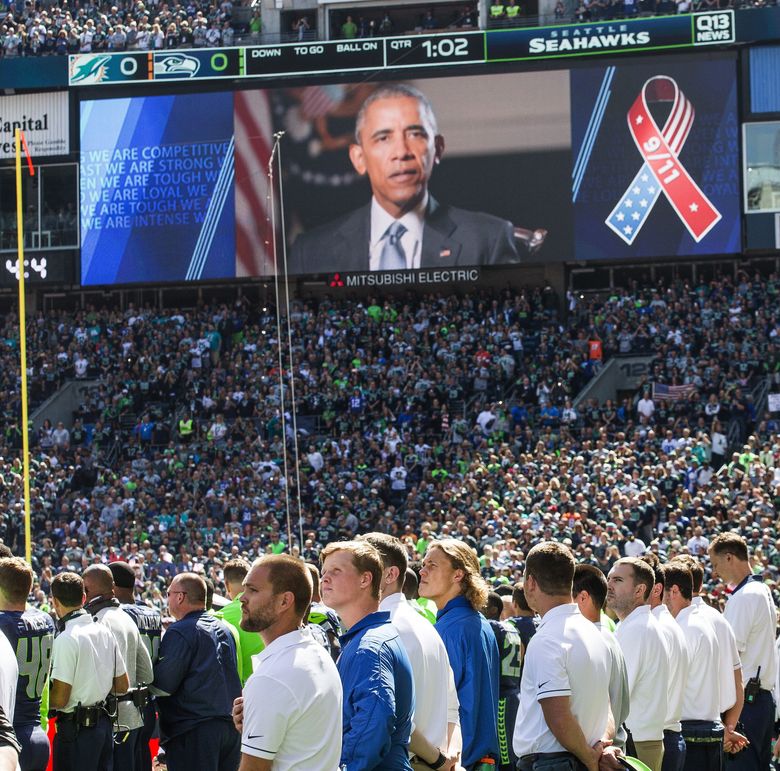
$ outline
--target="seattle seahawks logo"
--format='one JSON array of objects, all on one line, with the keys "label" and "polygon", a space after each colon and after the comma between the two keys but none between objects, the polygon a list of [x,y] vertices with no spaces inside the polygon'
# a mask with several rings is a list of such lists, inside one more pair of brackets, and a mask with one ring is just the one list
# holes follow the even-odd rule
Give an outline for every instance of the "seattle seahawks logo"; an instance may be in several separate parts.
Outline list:
[{"label": "seattle seahawks logo", "polygon": [[105,55],[88,55],[73,55],[70,59],[70,71],[69,73],[71,85],[90,85],[100,83],[107,78],[107,73],[106,66],[112,57]]},{"label": "seattle seahawks logo", "polygon": [[165,79],[166,77],[175,78],[187,77],[191,78],[195,76],[199,70],[200,66],[200,62],[197,58],[183,54],[171,54],[155,55],[154,62],[154,79]]}]

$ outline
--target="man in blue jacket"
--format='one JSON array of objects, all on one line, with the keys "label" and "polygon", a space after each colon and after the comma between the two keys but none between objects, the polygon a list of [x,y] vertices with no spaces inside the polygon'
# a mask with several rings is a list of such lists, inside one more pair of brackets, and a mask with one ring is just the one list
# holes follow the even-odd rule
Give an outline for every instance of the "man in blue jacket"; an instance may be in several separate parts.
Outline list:
[{"label": "man in blue jacket", "polygon": [[496,639],[487,620],[480,612],[487,600],[488,586],[480,574],[480,568],[476,552],[464,542],[453,539],[444,539],[432,543],[427,550],[420,573],[419,595],[434,601],[439,610],[435,627],[442,638],[449,656],[460,704],[460,719],[463,744],[462,765],[468,771],[478,766],[483,758],[498,759],[497,711],[498,707],[500,658]]},{"label": "man in blue jacket", "polygon": [[379,612],[380,587],[383,575],[382,560],[376,548],[366,542],[333,542],[324,549],[321,556],[322,564],[321,594],[323,601],[337,612],[348,631],[340,637],[342,652],[337,664],[343,687],[343,732],[341,764],[351,771],[411,771],[408,752],[414,709],[414,690],[411,664],[395,628],[391,625],[389,612]]}]

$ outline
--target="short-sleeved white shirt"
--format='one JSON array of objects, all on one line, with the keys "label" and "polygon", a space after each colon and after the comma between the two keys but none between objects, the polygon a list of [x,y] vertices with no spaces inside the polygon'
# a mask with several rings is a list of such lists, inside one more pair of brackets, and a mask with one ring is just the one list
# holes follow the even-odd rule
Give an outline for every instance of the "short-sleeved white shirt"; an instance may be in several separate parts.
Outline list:
[{"label": "short-sleeved white shirt", "polygon": [[616,636],[624,656],[629,681],[630,709],[626,724],[635,741],[662,741],[668,706],[669,656],[664,637],[656,620],[652,614],[649,605],[643,605],[636,608],[617,625]]},{"label": "short-sleeved white shirt", "polygon": [[665,730],[680,732],[681,728],[680,719],[687,682],[689,665],[688,650],[683,632],[665,605],[659,605],[651,611],[658,622],[660,630],[664,636],[669,657],[669,679],[667,711],[664,727]]},{"label": "short-sleeved white shirt", "polygon": [[[381,599],[380,610],[389,611],[392,624],[397,630],[411,663],[415,688],[414,729],[419,731],[433,746],[444,749],[447,745],[447,722],[459,724],[457,691],[455,687],[454,677],[444,643],[432,624],[411,608],[402,593],[398,592]],[[441,697],[446,691],[447,699]]]},{"label": "short-sleeved white shirt", "polygon": [[705,603],[702,597],[693,597],[692,604],[713,627],[717,638],[720,658],[719,674],[720,678],[720,708],[721,714],[731,708],[736,702],[736,686],[734,678],[734,671],[742,666],[734,633],[725,617],[719,611]]},{"label": "short-sleeved white shirt", "polygon": [[[130,616],[118,606],[103,608],[94,617],[112,632],[117,643],[120,654],[125,662],[130,685],[133,689],[141,684],[147,685],[153,682],[154,676],[150,655],[140,636],[139,630]],[[119,724],[133,730],[141,727],[144,723],[144,715],[132,702],[126,701],[118,704],[118,714]]]},{"label": "short-sleeved white shirt", "polygon": [[547,611],[527,647],[521,684],[520,705],[513,738],[513,747],[518,758],[535,753],[564,752],[564,748],[555,738],[545,721],[540,702],[546,698],[569,696],[571,711],[581,728],[586,740],[591,746],[602,738],[608,723],[610,708],[608,688],[611,664],[607,645],[597,627],[582,616],[576,604],[564,604]]},{"label": "short-sleeved white shirt", "polygon": [[610,673],[609,691],[610,705],[615,726],[614,744],[625,750],[627,735],[623,725],[628,715],[630,703],[628,680],[625,662],[622,651],[613,631],[600,621],[594,624],[601,633],[609,651],[611,668]]},{"label": "short-sleeved white shirt", "polygon": [[6,636],[0,631],[0,703],[10,724],[13,722],[18,678],[18,667],[16,654]]},{"label": "short-sleeved white shirt", "polygon": [[681,716],[682,721],[693,720],[716,721],[720,719],[720,679],[711,675],[716,671],[720,661],[717,638],[711,624],[706,620],[698,609],[691,605],[681,610],[675,619],[684,633],[688,650],[689,670]]},{"label": "short-sleeved white shirt", "polygon": [[759,666],[762,687],[770,691],[775,681],[777,665],[775,654],[775,645],[776,611],[769,589],[760,581],[751,578],[739,590],[734,592],[726,604],[724,615],[733,630],[742,663],[744,681],[756,676]]},{"label": "short-sleeved white shirt", "polygon": [[244,713],[241,752],[250,756],[273,760],[274,771],[334,771],[338,769],[341,751],[342,717],[342,685],[335,665],[323,646],[316,642],[308,630],[302,629],[280,636],[253,658],[254,671],[244,686]]},{"label": "short-sleeved white shirt", "polygon": [[52,650],[52,668],[51,679],[71,685],[70,697],[62,712],[72,712],[79,703],[86,707],[101,703],[112,690],[114,678],[126,674],[125,664],[111,631],[104,625],[96,621],[86,612],[81,615],[72,618],[66,622],[65,630],[55,637]]}]

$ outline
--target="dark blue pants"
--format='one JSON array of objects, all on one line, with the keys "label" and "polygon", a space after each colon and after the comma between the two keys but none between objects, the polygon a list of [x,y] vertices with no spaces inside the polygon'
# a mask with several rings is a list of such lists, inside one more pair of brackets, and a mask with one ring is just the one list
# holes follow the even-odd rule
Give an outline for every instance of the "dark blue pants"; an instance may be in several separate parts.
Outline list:
[{"label": "dark blue pants", "polygon": [[113,754],[114,768],[118,771],[137,771],[137,749],[139,743],[141,728],[128,731],[121,731],[114,735],[113,740]]},{"label": "dark blue pants", "polygon": [[16,727],[15,731],[22,748],[19,758],[19,764],[21,771],[45,771],[48,765],[50,753],[50,746],[48,738],[39,725],[33,726]]},{"label": "dark blue pants", "polygon": [[149,742],[155,732],[157,719],[156,707],[154,700],[150,700],[146,706],[144,712],[144,725],[140,730],[140,736],[136,748],[136,771],[151,771],[152,767],[151,755],[149,748]]},{"label": "dark blue pants", "polygon": [[722,771],[724,758],[722,737],[723,733],[722,724],[705,721],[683,721],[682,733],[686,741],[686,751],[684,765],[684,771]]},{"label": "dark blue pants", "polygon": [[168,771],[237,771],[240,761],[240,734],[236,731],[232,721],[215,719],[196,724],[191,730],[167,740],[164,746]]},{"label": "dark blue pants", "polygon": [[752,771],[756,769],[764,770],[770,768],[771,756],[771,744],[774,721],[775,706],[771,692],[764,690],[760,690],[753,704],[745,703],[739,719],[744,727],[744,732],[750,743],[748,747],[735,755],[728,765],[728,771]]},{"label": "dark blue pants", "polygon": [[102,716],[94,727],[86,728],[77,726],[75,721],[58,718],[56,732],[53,745],[53,771],[113,771],[112,738],[112,724],[108,716]]},{"label": "dark blue pants", "polygon": [[686,755],[686,745],[682,733],[668,730],[664,730],[664,754],[662,764],[662,771],[683,771]]}]

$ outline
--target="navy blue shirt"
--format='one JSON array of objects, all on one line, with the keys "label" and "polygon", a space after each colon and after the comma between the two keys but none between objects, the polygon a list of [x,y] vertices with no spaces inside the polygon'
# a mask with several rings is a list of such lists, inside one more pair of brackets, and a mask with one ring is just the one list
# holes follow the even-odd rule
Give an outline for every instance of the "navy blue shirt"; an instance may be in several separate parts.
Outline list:
[{"label": "navy blue shirt", "polygon": [[404,647],[395,628],[391,625],[389,612],[379,611],[365,616],[341,637],[342,652],[337,665],[343,688],[343,734],[341,763],[350,771],[411,771],[408,752],[414,709],[414,689],[411,665]]},{"label": "navy blue shirt", "polygon": [[435,627],[444,642],[453,672],[460,704],[459,711],[463,741],[461,764],[468,768],[487,755],[498,757],[497,713],[499,693],[499,654],[497,642],[489,624],[482,614],[474,610],[466,598],[461,595],[452,599],[438,612]]},{"label": "navy blue shirt", "polygon": [[158,660],[154,667],[155,676],[154,688],[170,695],[157,698],[160,717],[160,725],[163,741],[191,730],[201,723],[217,719],[232,722],[232,708],[234,699],[241,695],[241,685],[238,675],[235,643],[232,635],[224,623],[203,611],[193,611],[169,627],[161,641]]},{"label": "navy blue shirt", "polygon": [[5,634],[16,654],[19,669],[13,725],[15,729],[30,728],[40,725],[41,718],[40,711],[41,697],[49,672],[54,632],[54,623],[49,615],[39,610],[30,608],[23,611],[0,611],[0,631]]}]

